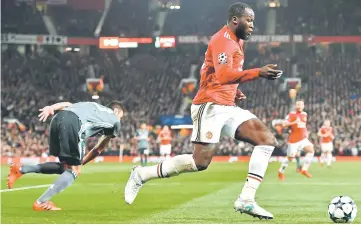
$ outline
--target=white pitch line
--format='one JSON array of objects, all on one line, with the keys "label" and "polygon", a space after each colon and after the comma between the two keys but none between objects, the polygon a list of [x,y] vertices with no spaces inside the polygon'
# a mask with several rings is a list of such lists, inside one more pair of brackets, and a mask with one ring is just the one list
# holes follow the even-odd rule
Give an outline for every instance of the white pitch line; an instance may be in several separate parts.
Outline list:
[{"label": "white pitch line", "polygon": [[[296,185],[317,186],[327,186],[331,185],[342,186],[354,186],[361,185],[361,183],[343,183],[338,182],[334,183],[330,182],[315,182],[311,183],[305,182],[288,182],[290,183],[284,182],[266,182],[261,185],[281,185],[279,186],[286,185]],[[50,184],[46,184],[44,185],[28,186],[24,187],[9,189],[0,190],[0,193],[4,192],[8,192],[24,190],[41,188],[50,186]],[[146,185],[148,186],[174,186],[181,185],[184,183],[178,182],[171,182],[167,183],[150,183]],[[88,184],[84,184],[84,185],[91,186],[105,186],[122,185],[122,183],[86,183]],[[214,182],[216,183],[211,183],[211,185],[217,185],[218,183]],[[75,186],[83,185],[83,184],[75,184]],[[234,182],[228,182],[228,185],[232,183]]]},{"label": "white pitch line", "polygon": [[50,184],[46,184],[44,185],[29,186],[23,187],[10,189],[6,189],[0,190],[0,193],[4,192],[8,192],[17,191],[24,190],[33,189],[46,187],[50,186]]}]

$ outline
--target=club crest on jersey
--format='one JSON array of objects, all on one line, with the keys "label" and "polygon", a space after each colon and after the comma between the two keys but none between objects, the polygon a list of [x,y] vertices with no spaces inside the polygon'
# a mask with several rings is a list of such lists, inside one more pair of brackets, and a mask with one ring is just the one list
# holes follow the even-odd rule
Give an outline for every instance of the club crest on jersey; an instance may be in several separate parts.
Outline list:
[{"label": "club crest on jersey", "polygon": [[226,53],[220,53],[218,56],[219,65],[220,64],[226,64],[227,62],[227,57]]},{"label": "club crest on jersey", "polygon": [[212,139],[213,135],[212,132],[208,131],[206,134],[206,138],[208,139]]}]

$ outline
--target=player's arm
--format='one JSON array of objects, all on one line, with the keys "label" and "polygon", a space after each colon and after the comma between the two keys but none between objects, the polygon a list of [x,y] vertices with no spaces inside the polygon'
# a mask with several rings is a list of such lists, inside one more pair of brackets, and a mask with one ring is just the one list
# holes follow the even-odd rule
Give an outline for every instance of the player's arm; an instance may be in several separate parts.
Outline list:
[{"label": "player's arm", "polygon": [[40,121],[45,122],[48,117],[55,114],[53,113],[56,111],[61,110],[72,105],[72,103],[68,102],[59,102],[61,103],[57,103],[50,106],[45,106],[44,108],[40,109],[41,113],[38,116]]},{"label": "player's arm", "polygon": [[54,111],[62,110],[63,109],[72,105],[72,103],[68,102],[59,102],[61,103],[57,103],[50,106]]},{"label": "player's arm", "polygon": [[320,128],[317,134],[318,136],[323,138],[328,136],[326,135],[328,134],[322,134],[321,130]]},{"label": "player's arm", "polygon": [[333,133],[333,129],[331,128],[329,132],[329,137],[330,135],[331,139],[334,139],[335,138]]},{"label": "player's arm", "polygon": [[138,131],[136,131],[136,135],[134,137],[135,140],[140,140],[140,138],[141,140],[140,135]]},{"label": "player's arm", "polygon": [[230,41],[225,41],[225,42],[217,44],[214,43],[213,45],[209,47],[212,52],[213,60],[217,78],[220,84],[229,84],[242,83],[256,79],[261,76],[266,78],[273,79],[277,78],[278,74],[282,73],[282,71],[273,69],[277,66],[275,65],[268,65],[264,67],[247,70],[242,70],[239,68],[233,68],[233,58],[235,53],[236,55],[237,50],[234,46],[234,43]]},{"label": "player's arm", "polygon": [[296,124],[300,121],[298,117],[296,120],[292,121],[291,122],[289,116],[287,116],[287,117],[283,124],[283,127],[288,127]]},{"label": "player's arm", "polygon": [[92,150],[88,152],[86,156],[84,158],[82,162],[82,165],[84,165],[86,164],[95,158],[103,152],[105,148],[108,144],[112,137],[112,136],[102,135],[98,141],[98,143],[94,146]]},{"label": "player's arm", "polygon": [[213,60],[217,78],[220,84],[233,84],[241,82],[241,78],[250,80],[255,79],[259,77],[259,68],[249,70],[245,70],[241,71],[240,69],[233,69],[233,58],[236,51],[235,47],[231,41],[226,41],[223,43],[218,44],[214,44],[209,48],[212,52]]}]

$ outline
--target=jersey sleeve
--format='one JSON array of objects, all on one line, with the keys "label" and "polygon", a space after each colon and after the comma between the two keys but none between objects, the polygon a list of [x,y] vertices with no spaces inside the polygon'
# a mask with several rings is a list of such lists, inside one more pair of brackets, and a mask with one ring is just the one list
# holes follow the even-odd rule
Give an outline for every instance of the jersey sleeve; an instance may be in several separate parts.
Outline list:
[{"label": "jersey sleeve", "polygon": [[120,131],[121,127],[120,122],[116,122],[113,127],[113,128],[106,129],[104,130],[104,134],[108,136],[112,136],[113,138],[120,135]]},{"label": "jersey sleeve", "polygon": [[285,119],[289,122],[293,122],[294,120],[294,118],[293,118],[291,113],[289,113],[286,117]]},{"label": "jersey sleeve", "polygon": [[212,59],[216,73],[220,73],[224,70],[231,69],[233,65],[233,54],[234,56],[236,50],[230,41],[226,41],[222,42],[218,41],[216,41],[212,43],[211,48],[212,55]]},{"label": "jersey sleeve", "polygon": [[257,78],[259,75],[259,68],[248,70],[243,71],[239,69],[233,69],[233,58],[235,53],[237,49],[235,45],[231,40],[226,39],[224,40],[216,40],[211,44],[210,49],[212,53],[212,59],[214,66],[216,75],[218,80],[220,84],[232,84],[241,82],[242,77],[243,78],[248,81]]}]

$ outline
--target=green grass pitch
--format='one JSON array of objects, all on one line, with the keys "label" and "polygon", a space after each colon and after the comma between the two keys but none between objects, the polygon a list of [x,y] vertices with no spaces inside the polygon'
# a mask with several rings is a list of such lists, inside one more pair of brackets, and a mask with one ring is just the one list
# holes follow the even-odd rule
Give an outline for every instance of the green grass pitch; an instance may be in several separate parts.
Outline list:
[{"label": "green grass pitch", "polygon": [[[273,221],[265,221],[234,212],[233,203],[241,190],[248,170],[248,163],[213,163],[208,170],[200,173],[185,174],[172,178],[152,181],[144,185],[133,205],[126,205],[123,199],[123,191],[132,165],[112,163],[92,164],[83,168],[83,172],[74,184],[56,196],[52,199],[63,211],[45,212],[36,212],[32,210],[32,203],[45,191],[46,187],[7,192],[3,192],[6,188],[7,167],[2,166],[1,190],[1,223],[8,223],[332,223],[327,214],[327,207],[330,200],[334,197],[340,195],[347,195],[354,199],[361,209],[361,162],[336,162],[331,169],[322,168],[314,163],[310,169],[314,177],[312,179],[308,179],[296,173],[294,164],[290,166],[286,172],[286,180],[282,183],[278,181],[277,176],[278,163],[270,163],[264,182],[260,186],[256,197],[258,204],[273,213],[275,217]],[[51,184],[57,175],[44,175],[32,174],[24,176],[15,184],[14,188]],[[361,223],[360,211],[354,223]]]}]

